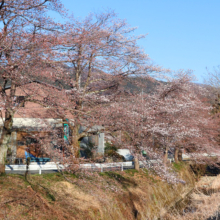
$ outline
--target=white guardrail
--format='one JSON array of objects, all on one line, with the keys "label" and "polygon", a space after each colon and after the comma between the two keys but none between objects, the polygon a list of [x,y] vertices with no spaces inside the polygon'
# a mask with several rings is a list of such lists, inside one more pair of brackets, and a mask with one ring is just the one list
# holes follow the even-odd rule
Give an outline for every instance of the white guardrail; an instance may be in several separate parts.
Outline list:
[{"label": "white guardrail", "polygon": [[[126,162],[103,163],[94,163],[80,164],[78,168],[88,170],[94,171],[98,171],[102,172],[105,170],[113,169],[122,170],[132,168],[134,167],[134,163],[131,161]],[[53,162],[39,163],[35,162],[31,162],[29,166],[29,171],[39,171],[39,174],[41,174],[41,171],[55,171],[62,170],[66,167],[61,164]],[[20,164],[18,165],[6,165],[5,170],[6,171],[8,172],[13,171],[21,171],[25,172],[26,170],[26,165],[24,164]],[[157,164],[162,163],[162,161],[156,160],[146,160],[145,162],[139,161],[140,168],[141,167],[145,166],[144,165],[149,168]],[[183,160],[190,160],[191,156],[192,155],[189,155],[183,154]],[[211,156],[209,155],[203,154],[203,156]],[[170,163],[174,160],[170,159]],[[210,155],[213,156],[217,156],[214,154]],[[67,167],[68,165],[65,166]]]},{"label": "white guardrail", "polygon": [[[31,171],[46,170],[53,170],[64,169],[64,166],[60,164],[53,162],[39,163],[35,162],[31,162],[29,166],[29,170]],[[18,165],[6,165],[5,170],[6,171],[26,171],[26,165],[24,164],[20,164]]]},{"label": "white guardrail", "polygon": [[[135,164],[131,161],[126,161],[128,162],[124,162],[104,163],[94,163],[80,164],[79,168],[89,170],[98,170],[102,172],[105,168],[106,169],[114,168],[122,170],[125,168],[131,168]],[[29,171],[39,171],[40,175],[42,170],[43,172],[44,170],[48,171],[52,170],[55,171],[61,170],[65,168],[64,165],[58,163],[52,162],[39,163],[37,162],[31,162],[29,166]],[[26,171],[26,165],[24,164],[19,164],[17,165],[6,165],[5,170],[6,171],[10,172],[11,171]],[[139,161],[140,166],[146,165],[146,166],[150,167],[161,162],[162,161],[156,160],[146,160],[143,165],[143,162]],[[183,154],[182,156],[183,160],[189,160],[193,158],[194,154]],[[204,153],[199,155],[201,156],[208,157],[213,157],[220,156],[219,154],[212,153],[208,154]],[[172,159],[170,159],[171,163]]]},{"label": "white guardrail", "polygon": [[[106,169],[119,169],[123,171],[124,168],[128,168],[133,166],[133,162],[131,161],[127,162],[121,162],[109,163],[105,163],[99,164],[101,163],[96,163],[80,164],[79,168],[81,169],[92,170],[98,170],[101,172]],[[53,162],[39,163],[35,162],[31,162],[29,166],[29,171],[39,171],[39,174],[41,174],[41,171],[47,170],[46,171],[52,170],[56,171],[61,170],[65,168],[64,165],[62,165],[58,163]],[[9,171],[7,172],[14,171],[26,171],[26,166],[25,164],[19,165],[6,165],[5,171]],[[143,165],[141,161],[139,166]]]}]

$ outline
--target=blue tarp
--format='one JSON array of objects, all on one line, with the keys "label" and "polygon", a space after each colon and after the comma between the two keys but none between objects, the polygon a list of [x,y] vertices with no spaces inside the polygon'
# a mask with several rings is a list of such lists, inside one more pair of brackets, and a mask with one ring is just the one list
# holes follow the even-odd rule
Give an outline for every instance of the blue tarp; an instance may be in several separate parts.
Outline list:
[{"label": "blue tarp", "polygon": [[32,158],[36,158],[36,157],[26,151],[25,150],[25,154],[26,160],[28,157]]},{"label": "blue tarp", "polygon": [[26,159],[29,157],[32,159],[29,161],[34,162],[49,162],[50,160],[50,158],[38,158],[34,156],[26,151],[25,150],[25,155]]}]

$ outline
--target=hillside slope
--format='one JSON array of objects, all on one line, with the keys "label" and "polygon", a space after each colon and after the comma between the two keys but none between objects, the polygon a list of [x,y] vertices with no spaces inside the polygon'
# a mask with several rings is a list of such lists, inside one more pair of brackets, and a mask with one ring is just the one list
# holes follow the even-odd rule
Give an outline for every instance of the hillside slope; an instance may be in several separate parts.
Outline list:
[{"label": "hillside slope", "polygon": [[185,185],[181,184],[173,185],[166,183],[156,176],[144,169],[139,172],[133,170],[99,173],[89,173],[79,176],[68,174],[65,177],[59,173],[55,174],[33,175],[28,177],[28,181],[24,180],[23,176],[15,175],[0,176],[0,219],[14,219],[18,220],[35,219],[40,219],[61,220],[66,219],[89,220],[87,219],[95,220],[99,219],[106,220],[112,220],[119,219],[123,220],[144,219],[152,219],[163,215],[171,207],[194,187],[194,179],[190,172],[186,168],[182,168],[179,172],[179,177],[187,182]]}]

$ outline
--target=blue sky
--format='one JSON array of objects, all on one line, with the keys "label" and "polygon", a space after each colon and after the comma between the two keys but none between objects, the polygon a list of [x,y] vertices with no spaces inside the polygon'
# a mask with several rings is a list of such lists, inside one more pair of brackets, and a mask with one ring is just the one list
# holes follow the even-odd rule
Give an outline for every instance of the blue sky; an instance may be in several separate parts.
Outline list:
[{"label": "blue sky", "polygon": [[220,0],[132,0],[82,0],[78,1],[72,0],[62,0],[64,5],[74,16],[83,18],[91,12],[101,12],[106,9],[112,9],[117,13],[120,18],[124,18],[131,26],[139,27],[135,34],[149,34],[146,38],[140,41],[139,45],[144,48],[145,52],[153,59],[154,63],[173,70],[184,69],[189,69],[193,70],[199,82],[202,82],[206,74],[206,67],[211,70],[214,66],[220,65],[220,6]]}]

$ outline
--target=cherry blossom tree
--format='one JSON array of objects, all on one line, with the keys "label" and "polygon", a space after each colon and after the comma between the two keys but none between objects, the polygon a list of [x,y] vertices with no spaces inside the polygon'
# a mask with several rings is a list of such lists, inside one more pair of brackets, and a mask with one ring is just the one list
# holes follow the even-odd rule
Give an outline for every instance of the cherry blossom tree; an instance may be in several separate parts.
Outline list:
[{"label": "cherry blossom tree", "polygon": [[[79,155],[79,141],[84,137],[89,135],[94,125],[104,126],[106,134],[111,135],[115,144],[124,148],[129,148],[136,157],[146,162],[142,156],[142,151],[146,151],[149,156],[162,162],[156,168],[164,178],[175,178],[168,175],[166,171],[167,154],[169,149],[175,149],[175,160],[178,161],[178,152],[192,144],[198,152],[209,151],[214,143],[214,133],[206,131],[214,126],[208,114],[210,107],[202,101],[200,96],[205,90],[201,87],[194,88],[189,76],[182,72],[167,82],[161,82],[155,92],[151,94],[142,93],[138,94],[132,94],[123,90],[121,85],[124,79],[130,80],[138,78],[143,79],[154,73],[159,73],[168,71],[156,66],[152,65],[151,60],[139,46],[137,41],[144,36],[132,36],[135,28],[131,28],[125,21],[120,19],[112,12],[107,12],[99,14],[92,14],[82,20],[71,17],[69,22],[64,25],[58,24],[51,20],[46,14],[48,10],[55,10],[63,15],[62,6],[58,0],[34,0],[6,1],[2,0],[0,6],[0,12],[2,27],[0,34],[0,70],[1,114],[3,121],[3,128],[0,143],[0,173],[4,171],[4,158],[7,152],[13,125],[13,118],[15,113],[25,114],[20,108],[24,102],[34,102],[46,108],[46,116],[61,119],[63,124],[68,124],[71,131],[68,142],[63,141],[63,130],[51,131],[50,139],[44,151],[52,151],[50,143],[51,139],[56,139],[59,146],[56,150],[55,155],[65,154],[65,162],[80,162]],[[25,99],[20,103],[16,98],[17,88],[21,88],[25,94]],[[35,82],[38,86],[33,86],[30,82]],[[61,146],[64,150],[65,145],[65,152],[60,152]],[[34,112],[35,118],[38,113]],[[85,129],[81,131],[83,125]]]},{"label": "cherry blossom tree", "polygon": [[[150,62],[149,57],[137,46],[137,40],[141,38],[132,36],[132,32],[136,29],[128,26],[124,20],[120,20],[113,12],[91,15],[82,21],[72,18],[68,24],[62,25],[53,22],[46,14],[48,10],[55,10],[63,15],[62,6],[58,0],[40,0],[28,1],[2,1],[0,9],[2,26],[0,42],[1,47],[1,78],[2,82],[1,87],[1,111],[4,122],[3,129],[0,141],[1,146],[0,151],[0,155],[1,173],[4,169],[4,158],[6,154],[12,131],[14,114],[22,110],[18,109],[26,102],[34,102],[48,108],[47,115],[63,119],[63,123],[66,123],[66,118],[72,119],[68,123],[71,130],[70,150],[75,157],[78,157],[79,143],[79,139],[88,134],[88,130],[94,125],[100,124],[99,118],[100,108],[112,99],[123,78],[132,75],[145,75],[153,72],[162,71],[160,67],[153,66]],[[16,101],[16,92],[18,87],[23,89],[26,98],[21,102]],[[26,85],[31,82],[35,82],[39,84],[39,91],[31,85]],[[79,134],[79,127],[86,124],[86,130]],[[45,94],[38,92],[43,89]],[[53,87],[54,84],[58,84],[57,88]],[[10,92],[6,92],[7,88],[10,88]]]},{"label": "cherry blossom tree", "polygon": [[215,66],[217,67],[214,67],[212,71],[208,69],[207,70],[207,75],[205,80],[205,84],[210,86],[210,90],[211,90],[214,95],[215,93],[215,95],[219,93],[220,81],[220,66]]},{"label": "cherry blossom tree", "polygon": [[[0,77],[1,83],[0,87],[1,99],[1,114],[3,122],[3,128],[0,141],[0,173],[4,171],[4,163],[13,125],[13,118],[16,111],[27,100],[23,100],[20,104],[16,99],[15,96],[17,88],[34,80],[39,76],[43,77],[48,75],[51,71],[46,71],[48,55],[46,55],[49,51],[53,42],[54,44],[56,37],[56,31],[60,25],[52,21],[47,14],[48,10],[54,10],[62,14],[62,6],[58,0],[34,0],[30,1],[26,0],[20,0],[16,1],[10,0],[2,0],[0,3],[0,21],[1,25],[0,36]],[[10,87],[10,92],[5,91]]]},{"label": "cherry blossom tree", "polygon": [[165,173],[168,151],[173,149],[175,153],[175,161],[179,161],[178,154],[184,149],[189,150],[192,145],[194,146],[194,152],[198,155],[197,159],[201,158],[202,153],[207,152],[214,152],[217,145],[215,138],[216,134],[215,127],[215,123],[210,116],[211,106],[203,102],[202,97],[206,91],[201,87],[196,86],[190,82],[190,77],[186,74],[182,72],[177,76],[172,78],[171,82],[162,83],[154,94],[147,94],[141,93],[137,95],[122,96],[103,112],[103,116],[101,119],[105,122],[106,130],[112,136],[112,140],[117,145],[121,147],[130,149],[132,153],[146,164],[147,160],[141,156],[144,150],[153,159],[157,159],[159,165],[154,168],[165,178],[169,178],[168,172]]},{"label": "cherry blossom tree", "polygon": [[[59,117],[65,120],[68,116],[73,119],[73,123],[69,123],[72,135],[69,142],[75,152],[75,157],[78,157],[79,147],[79,140],[83,137],[87,135],[89,130],[95,125],[104,125],[99,119],[103,106],[109,105],[118,93],[118,89],[123,79],[129,76],[133,77],[147,75],[154,72],[163,72],[162,68],[152,65],[150,59],[136,43],[142,36],[136,37],[131,34],[136,29],[129,27],[125,21],[120,19],[112,12],[97,14],[92,14],[82,20],[72,18],[71,22],[66,25],[66,31],[63,35],[61,44],[57,45],[59,56],[59,62],[64,62],[68,67],[65,73],[59,78],[68,88],[66,91],[67,102],[59,103],[59,111],[55,108],[50,109]],[[86,131],[79,133],[80,126],[86,126]]]},{"label": "cherry blossom tree", "polygon": [[[178,154],[180,151],[180,145],[182,149],[189,144],[186,140],[190,140],[203,139],[204,142],[205,133],[203,128],[206,127],[207,130],[211,130],[205,125],[211,125],[212,123],[211,117],[208,114],[211,108],[201,100],[201,97],[205,91],[203,88],[190,83],[190,78],[185,75],[185,76],[181,73],[181,78],[174,79],[163,88],[161,86],[161,94],[159,100],[160,103],[156,110],[159,110],[159,114],[157,114],[159,117],[159,129],[164,132],[155,132],[163,136],[166,136],[165,141],[166,148],[165,152],[165,161],[166,161],[168,149],[172,146],[175,150],[175,161],[178,161]],[[202,149],[201,141],[200,143],[200,150]],[[203,144],[207,143],[208,139]]]}]

